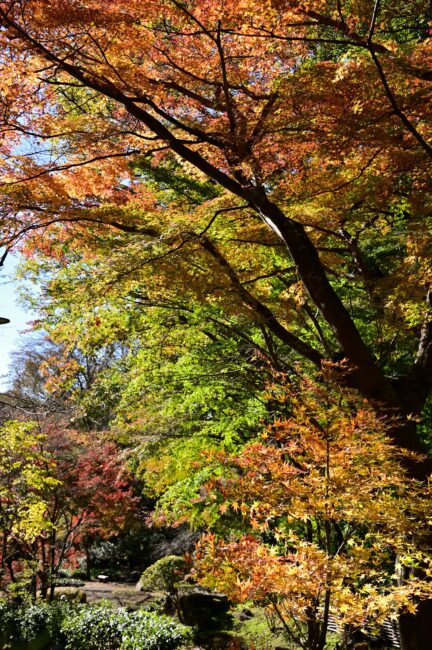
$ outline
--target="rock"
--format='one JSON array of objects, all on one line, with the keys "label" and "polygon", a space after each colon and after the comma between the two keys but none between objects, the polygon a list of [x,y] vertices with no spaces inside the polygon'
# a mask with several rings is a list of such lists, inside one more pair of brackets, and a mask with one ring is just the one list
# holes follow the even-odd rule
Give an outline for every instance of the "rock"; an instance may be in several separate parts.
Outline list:
[{"label": "rock", "polygon": [[143,591],[141,579],[137,581],[135,585],[135,591],[139,592]]},{"label": "rock", "polygon": [[140,573],[137,571],[132,571],[129,576],[128,582],[136,583],[140,578]]},{"label": "rock", "polygon": [[168,595],[165,600],[163,608],[163,613],[166,615],[172,616],[176,614],[177,613],[176,606],[174,600],[171,595]]},{"label": "rock", "polygon": [[244,608],[240,613],[238,617],[240,621],[243,621],[248,620],[254,617],[254,615],[252,611],[248,609]]},{"label": "rock", "polygon": [[222,618],[228,614],[230,603],[226,595],[202,591],[195,591],[181,594],[179,598],[179,606],[182,616],[183,622],[187,625],[196,626],[200,629],[209,629],[218,627],[218,619]]}]

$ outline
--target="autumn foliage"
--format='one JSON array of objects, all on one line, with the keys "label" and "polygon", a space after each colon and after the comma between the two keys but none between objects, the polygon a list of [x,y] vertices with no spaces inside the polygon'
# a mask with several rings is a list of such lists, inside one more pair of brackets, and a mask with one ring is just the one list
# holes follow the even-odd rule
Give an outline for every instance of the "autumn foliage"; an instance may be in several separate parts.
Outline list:
[{"label": "autumn foliage", "polygon": [[[226,472],[208,484],[208,501],[217,500],[222,517],[234,512],[241,516],[246,533],[236,539],[234,533],[224,539],[214,534],[205,536],[199,545],[197,571],[202,583],[226,592],[236,601],[266,605],[282,623],[289,636],[304,648],[324,648],[329,615],[343,628],[379,627],[387,617],[396,617],[399,610],[415,611],[419,598],[428,598],[431,593],[430,584],[419,576],[431,576],[430,557],[417,551],[421,537],[429,535],[428,523],[419,530],[418,521],[431,522],[430,496],[420,483],[400,471],[400,453],[390,444],[383,427],[371,410],[352,396],[336,392],[310,381],[302,381],[301,386],[287,388],[284,398],[290,402],[290,418],[275,421],[259,441],[246,446],[239,456],[220,456]],[[276,393],[281,398],[280,383]],[[395,574],[393,562],[397,560]]]},{"label": "autumn foliage", "polygon": [[[49,389],[75,403],[83,428],[109,428],[123,441],[136,445],[136,467],[158,475],[152,486],[175,518],[212,488],[216,493],[212,515],[220,507],[244,517],[252,537],[227,548],[245,558],[275,571],[282,595],[297,587],[282,574],[307,562],[321,568],[305,579],[297,610],[288,596],[273,602],[294,607],[294,619],[318,620],[311,643],[322,643],[326,612],[338,610],[341,620],[356,622],[370,613],[366,585],[379,618],[386,607],[416,612],[401,618],[403,650],[432,648],[432,602],[415,577],[396,586],[389,567],[396,556],[415,559],[412,573],[426,571],[431,538],[419,535],[414,522],[425,517],[432,462],[425,452],[431,447],[432,340],[431,235],[431,9],[429,0],[223,0],[114,0],[108,3],[97,0],[0,0],[0,142],[2,262],[17,248],[27,257],[23,277],[41,289],[27,300],[38,309],[41,325],[63,352],[56,373],[46,365]],[[82,502],[83,530],[103,529],[107,510],[118,512],[105,491],[101,502],[93,502],[89,491],[98,481],[97,459],[88,451],[87,460],[77,461],[77,472],[90,476]],[[299,361],[306,375],[319,381],[296,389],[289,418],[264,401],[269,375],[296,376]],[[229,454],[196,471],[194,465],[205,446]],[[207,483],[215,462],[236,469],[227,482]],[[273,422],[266,441],[252,442],[262,425]],[[327,399],[321,381],[331,386]]]},{"label": "autumn foliage", "polygon": [[86,555],[93,540],[113,536],[134,525],[139,499],[135,497],[123,459],[114,443],[106,442],[94,447],[94,438],[64,428],[59,422],[46,424],[43,432],[35,433],[36,423],[9,422],[2,426],[3,451],[0,500],[1,578],[11,591],[40,588],[43,596],[54,593],[55,581],[60,568],[77,565],[78,558]]}]

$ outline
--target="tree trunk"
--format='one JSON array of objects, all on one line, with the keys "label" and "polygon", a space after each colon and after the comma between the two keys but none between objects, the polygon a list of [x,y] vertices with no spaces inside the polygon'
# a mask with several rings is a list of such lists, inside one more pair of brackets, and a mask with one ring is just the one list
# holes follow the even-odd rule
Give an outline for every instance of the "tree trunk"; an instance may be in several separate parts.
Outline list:
[{"label": "tree trunk", "polygon": [[3,533],[2,540],[1,561],[0,566],[0,589],[3,589],[3,579],[5,571],[7,552],[7,534],[4,529]]},{"label": "tree trunk", "polygon": [[41,542],[41,569],[39,573],[40,585],[40,591],[42,599],[46,599],[48,591],[48,563],[46,555],[45,541],[42,537]]},{"label": "tree trunk", "polygon": [[92,569],[91,562],[91,556],[89,546],[86,542],[85,548],[86,566],[86,578],[87,580],[91,580],[91,567]]},{"label": "tree trunk", "polygon": [[399,626],[401,638],[401,646],[402,650],[427,650],[432,649],[432,600],[426,600],[419,603],[416,614],[402,614],[399,619]]},{"label": "tree trunk", "polygon": [[[401,650],[425,650],[432,649],[432,600],[428,599],[419,602],[417,610],[415,614],[402,613],[399,618],[399,628],[401,639]],[[424,461],[417,462],[410,460],[405,461],[405,468],[409,476],[421,481],[426,482],[428,478],[432,473],[432,459],[427,457]],[[406,436],[410,436],[413,441],[418,440],[415,421],[406,419],[406,412],[401,416],[399,425],[395,424],[395,427],[404,427]],[[432,536],[430,535],[423,539],[419,539],[418,546],[419,550],[429,551],[432,546]],[[418,522],[420,535],[422,533],[421,522]]]},{"label": "tree trunk", "polygon": [[57,576],[56,557],[56,531],[55,528],[50,539],[49,558],[49,599],[50,603],[54,598],[55,588],[55,581]]}]

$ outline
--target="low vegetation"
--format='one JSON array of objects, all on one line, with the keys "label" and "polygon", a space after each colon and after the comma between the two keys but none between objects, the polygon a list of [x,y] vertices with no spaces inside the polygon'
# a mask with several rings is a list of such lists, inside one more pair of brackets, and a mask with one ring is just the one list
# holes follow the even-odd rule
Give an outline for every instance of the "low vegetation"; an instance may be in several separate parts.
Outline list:
[{"label": "low vegetation", "polygon": [[40,603],[11,608],[10,603],[0,600],[0,621],[2,648],[13,648],[25,643],[28,648],[37,647],[47,648],[56,645],[68,650],[175,650],[191,638],[190,629],[163,615],[141,611],[128,612],[124,609],[117,609],[107,606],[90,606],[75,604],[65,601],[58,601],[51,603]]}]

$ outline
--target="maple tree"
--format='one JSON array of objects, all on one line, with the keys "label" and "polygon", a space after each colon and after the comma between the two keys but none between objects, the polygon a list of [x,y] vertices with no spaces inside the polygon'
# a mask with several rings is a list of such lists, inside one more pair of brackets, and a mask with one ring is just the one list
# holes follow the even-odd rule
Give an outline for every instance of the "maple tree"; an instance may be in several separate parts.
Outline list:
[{"label": "maple tree", "polygon": [[99,444],[95,446],[95,432],[90,435],[61,428],[56,424],[47,424],[47,446],[56,462],[54,474],[59,482],[58,487],[47,504],[46,519],[49,525],[46,536],[40,539],[40,547],[38,551],[46,561],[41,573],[50,589],[52,597],[54,590],[54,577],[65,562],[73,563],[84,554],[86,561],[86,570],[89,578],[92,565],[90,546],[94,540],[109,538],[133,527],[136,522],[139,505],[139,498],[135,496],[124,460],[115,444],[109,441],[99,440]]},{"label": "maple tree", "polygon": [[[407,580],[400,580],[405,568],[422,567],[425,578],[432,570],[430,555],[418,551],[418,536],[428,536],[428,526],[419,531],[417,521],[430,522],[430,496],[420,483],[401,473],[398,458],[400,452],[390,445],[382,426],[368,407],[359,403],[356,397],[304,379],[295,391],[292,386],[281,392],[281,382],[277,385],[276,396],[291,401],[290,418],[276,420],[259,441],[246,445],[240,455],[218,454],[223,467],[206,485],[208,506],[216,502],[221,517],[240,515],[243,521],[243,534],[209,534],[201,539],[197,551],[196,574],[204,585],[221,590],[238,602],[251,602],[266,606],[282,625],[288,639],[309,650],[322,650],[326,645],[329,616],[345,631],[366,627],[378,628],[387,617],[396,617],[399,609],[414,613],[419,598],[430,598],[431,584],[412,573]],[[391,570],[395,556],[399,559],[396,574]],[[351,641],[346,633],[345,644]]]},{"label": "maple tree", "polygon": [[139,499],[134,495],[124,463],[115,444],[107,441],[94,448],[94,436],[68,430],[56,422],[45,422],[41,433],[35,434],[36,423],[13,421],[2,426],[1,510],[0,533],[2,547],[1,556],[2,578],[8,576],[4,582],[35,591],[39,586],[42,597],[53,597],[58,570],[66,563],[75,561],[84,553],[91,570],[89,547],[94,539],[108,538],[132,526],[136,517]]},{"label": "maple tree", "polygon": [[[94,284],[93,296],[109,287],[154,305],[167,297],[173,306],[179,295],[205,302],[218,300],[229,313],[242,312],[264,328],[257,343],[270,354],[275,339],[319,370],[325,359],[347,358],[338,381],[357,389],[390,424],[389,435],[399,448],[417,452],[423,449],[416,421],[427,403],[431,389],[429,228],[430,210],[430,5],[424,0],[411,3],[361,0],[346,2],[283,0],[263,3],[165,0],[143,3],[118,0],[107,6],[95,0],[79,4],[66,0],[49,7],[44,2],[12,0],[0,3],[2,57],[2,146],[4,245],[7,249],[25,236],[27,253],[47,253],[59,273],[60,294],[63,264],[73,262],[76,273],[70,288]],[[431,644],[427,607],[420,608],[413,626],[423,634],[420,644]],[[430,472],[430,461],[415,462],[405,455],[404,462],[413,476],[424,481]],[[404,647],[415,647],[413,628],[404,635]],[[159,274],[148,283],[150,268]]]},{"label": "maple tree", "polygon": [[[145,21],[134,3],[116,3],[108,13],[94,2],[80,9],[67,3],[49,9],[33,3],[8,2],[1,8],[6,51],[13,60],[15,75],[21,71],[27,80],[17,102],[16,87],[5,74],[4,130],[9,148],[5,164],[14,180],[5,185],[9,200],[19,202],[19,213],[6,200],[11,236],[54,222],[108,223],[122,232],[159,237],[158,227],[139,223],[139,212],[152,212],[156,220],[165,206],[154,206],[154,196],[144,189],[128,202],[128,220],[115,219],[131,192],[126,158],[172,151],[190,169],[212,180],[233,196],[235,209],[246,203],[253,224],[255,212],[283,240],[294,262],[296,272],[313,304],[321,311],[343,353],[353,366],[348,380],[384,411],[400,411],[406,395],[417,391],[419,403],[410,402],[409,412],[420,410],[428,390],[426,354],[427,340],[423,337],[417,361],[395,385],[381,371],[340,294],[328,279],[325,257],[319,258],[317,249],[339,240],[342,257],[348,253],[376,312],[378,307],[372,293],[374,270],[362,257],[359,239],[364,231],[386,227],[394,232],[398,209],[406,212],[408,245],[405,266],[421,266],[422,255],[413,235],[424,212],[418,203],[427,181],[430,152],[425,129],[428,112],[428,76],[424,64],[429,50],[426,5],[416,3],[418,24],[413,24],[400,4],[396,13],[378,2],[361,16],[362,3],[336,17],[331,7],[319,2],[316,10],[297,1],[265,6],[262,13],[249,12],[247,3],[233,3],[223,8],[211,3],[199,3],[194,10],[175,2],[164,4],[165,16],[161,23],[159,2],[146,6]],[[236,287],[240,299],[282,339],[317,366],[325,355],[278,322],[239,281]],[[23,131],[28,139],[55,142],[50,152],[66,162],[41,164],[42,153],[21,152],[17,139]],[[195,239],[236,284],[237,277],[213,241],[188,228],[182,237]],[[419,448],[412,425],[394,427],[395,440],[407,448]],[[393,180],[403,175],[413,178],[401,191],[393,189]],[[345,50],[340,57],[317,46],[327,42]],[[400,109],[386,76],[404,97],[404,110]],[[109,160],[83,169],[85,157]],[[384,57],[389,69],[385,74],[379,56]],[[198,76],[189,71],[205,66]],[[410,284],[405,269],[403,288]],[[133,58],[138,39],[140,56]],[[7,56],[3,64],[5,73],[10,60]],[[48,63],[43,72],[38,72],[44,60]],[[58,168],[59,177],[48,173]]]},{"label": "maple tree", "polygon": [[43,449],[43,435],[34,431],[35,424],[10,421],[2,425],[0,445],[1,451],[0,486],[0,537],[1,541],[0,562],[0,583],[3,589],[7,573],[10,580],[15,581],[14,564],[20,551],[33,544],[46,527],[45,515],[46,509],[46,495],[53,493],[58,483],[50,471],[51,458]]}]

